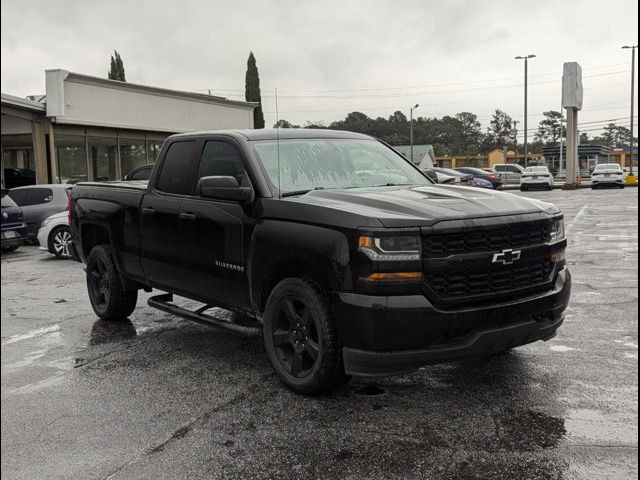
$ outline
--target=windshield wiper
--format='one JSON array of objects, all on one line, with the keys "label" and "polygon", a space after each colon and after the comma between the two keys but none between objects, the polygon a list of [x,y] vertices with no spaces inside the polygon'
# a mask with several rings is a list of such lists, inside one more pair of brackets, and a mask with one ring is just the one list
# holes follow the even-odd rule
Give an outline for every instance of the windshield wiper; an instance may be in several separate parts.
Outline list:
[{"label": "windshield wiper", "polygon": [[321,190],[325,188],[319,186],[311,189],[308,189],[293,191],[286,192],[281,194],[280,197],[282,198],[286,197],[299,195],[303,195],[312,191],[317,190]]},{"label": "windshield wiper", "polygon": [[371,187],[376,187],[393,186],[399,186],[414,185],[411,183],[386,183],[384,184],[374,185]]}]

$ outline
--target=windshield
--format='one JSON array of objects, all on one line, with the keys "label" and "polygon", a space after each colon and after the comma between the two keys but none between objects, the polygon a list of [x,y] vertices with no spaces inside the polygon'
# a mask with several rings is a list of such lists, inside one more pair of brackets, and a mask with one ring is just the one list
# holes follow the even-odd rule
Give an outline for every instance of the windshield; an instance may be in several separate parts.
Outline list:
[{"label": "windshield", "polygon": [[383,144],[375,140],[343,139],[287,139],[279,141],[279,147],[275,140],[254,142],[254,150],[263,164],[273,185],[280,186],[282,193],[303,191],[321,188],[354,188],[393,185],[431,185],[431,181],[405,159]]},{"label": "windshield", "polygon": [[537,166],[535,167],[529,167],[525,169],[526,172],[533,173],[547,173],[548,171],[547,167],[545,166]]}]

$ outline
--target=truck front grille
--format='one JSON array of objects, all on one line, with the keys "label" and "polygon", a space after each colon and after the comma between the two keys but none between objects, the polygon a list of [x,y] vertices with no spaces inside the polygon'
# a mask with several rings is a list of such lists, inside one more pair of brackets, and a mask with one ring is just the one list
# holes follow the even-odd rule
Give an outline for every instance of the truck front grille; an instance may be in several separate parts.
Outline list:
[{"label": "truck front grille", "polygon": [[432,232],[423,237],[422,245],[424,258],[444,257],[457,254],[480,252],[499,251],[503,249],[514,249],[523,247],[544,244],[550,240],[550,221],[545,221],[528,222],[507,224],[472,230],[460,229],[454,232]]},{"label": "truck front grille", "polygon": [[539,259],[535,261],[517,265],[493,265],[482,271],[450,271],[427,273],[425,279],[428,287],[439,297],[444,300],[455,300],[473,296],[499,294],[534,287],[544,283],[549,280],[553,264],[547,259]]}]

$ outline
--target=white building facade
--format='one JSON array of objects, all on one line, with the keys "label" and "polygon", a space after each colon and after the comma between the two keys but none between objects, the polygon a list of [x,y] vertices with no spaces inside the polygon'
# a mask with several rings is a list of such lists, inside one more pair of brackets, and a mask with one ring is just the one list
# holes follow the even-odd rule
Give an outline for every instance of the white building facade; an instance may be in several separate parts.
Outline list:
[{"label": "white building facade", "polygon": [[61,183],[89,180],[107,181],[119,179],[134,168],[154,161],[165,138],[171,134],[191,131],[253,128],[254,103],[230,100],[220,97],[134,84],[59,70],[46,70],[46,96],[27,99],[2,94],[2,184],[8,188],[28,183]]}]

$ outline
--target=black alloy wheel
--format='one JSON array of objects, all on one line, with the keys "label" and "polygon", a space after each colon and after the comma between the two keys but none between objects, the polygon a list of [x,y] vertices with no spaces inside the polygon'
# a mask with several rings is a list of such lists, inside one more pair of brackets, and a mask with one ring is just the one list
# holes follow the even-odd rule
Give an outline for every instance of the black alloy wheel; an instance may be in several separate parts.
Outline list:
[{"label": "black alloy wheel", "polygon": [[94,268],[87,272],[87,282],[90,295],[95,305],[100,309],[106,309],[109,304],[111,298],[110,281],[110,274],[103,259],[101,258],[97,258],[94,263]]},{"label": "black alloy wheel", "polygon": [[129,316],[136,307],[138,290],[124,290],[123,282],[117,269],[109,245],[99,245],[92,249],[87,260],[86,278],[88,291],[91,304],[95,313],[103,320],[122,320]]},{"label": "black alloy wheel", "polygon": [[342,351],[337,332],[333,313],[325,290],[312,280],[305,278],[285,278],[274,287],[269,296],[264,312],[264,343],[270,361],[281,382],[289,389],[300,394],[311,395],[330,390],[345,383],[349,378],[344,371]]},{"label": "black alloy wheel", "polygon": [[274,320],[274,328],[271,333],[274,346],[279,360],[289,374],[298,378],[302,378],[308,375],[318,361],[319,351],[318,329],[311,310],[305,306],[301,300],[291,295],[280,300],[277,305]]}]

